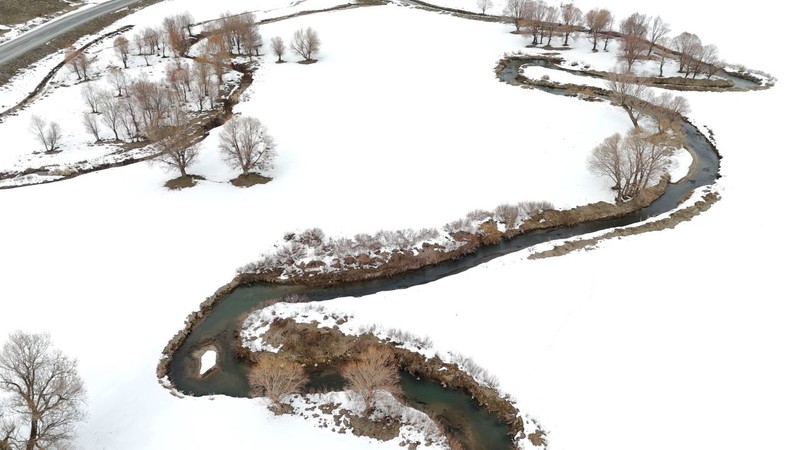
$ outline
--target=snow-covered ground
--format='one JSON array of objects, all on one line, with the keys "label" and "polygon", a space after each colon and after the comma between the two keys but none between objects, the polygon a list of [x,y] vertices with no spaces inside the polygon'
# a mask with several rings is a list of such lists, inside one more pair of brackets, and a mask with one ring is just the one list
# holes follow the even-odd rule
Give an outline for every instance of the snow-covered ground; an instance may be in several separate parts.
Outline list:
[{"label": "snow-covered ground", "polygon": [[[155,365],[165,342],[181,327],[186,314],[233,276],[235,269],[279,241],[284,231],[319,226],[331,234],[439,225],[468,211],[531,198],[568,203],[537,191],[537,180],[557,160],[566,165],[568,156],[541,155],[541,167],[516,168],[541,139],[550,144],[549,153],[585,151],[626,122],[622,113],[566,98],[563,102],[493,81],[492,67],[503,53],[524,45],[523,38],[506,34],[513,27],[476,23],[392,6],[335,13],[261,27],[265,37],[312,25],[323,38],[320,62],[311,66],[266,64],[257,79],[259,87],[240,111],[249,114],[266,98],[264,110],[257,111],[279,143],[274,183],[243,190],[211,182],[176,193],[160,187],[167,176],[146,164],[114,169],[50,185],[0,192],[4,215],[0,228],[0,335],[12,330],[51,331],[55,344],[78,360],[89,391],[90,420],[80,430],[76,448],[128,450],[178,448],[398,449],[397,443],[381,444],[312,427],[294,416],[269,417],[259,402],[224,397],[176,399],[155,381]],[[799,316],[792,261],[799,245],[777,225],[793,227],[791,211],[797,153],[791,150],[793,115],[779,108],[799,93],[790,81],[794,64],[751,36],[778,28],[781,40],[790,41],[788,14],[771,24],[752,23],[750,11],[727,9],[725,22],[705,23],[722,5],[681,0],[658,6],[676,31],[696,30],[706,42],[718,44],[722,56],[775,74],[783,80],[772,90],[751,93],[683,93],[691,102],[693,120],[712,129],[723,157],[722,199],[711,210],[675,229],[602,243],[597,250],[530,262],[525,251],[435,283],[361,299],[341,299],[328,303],[369,321],[427,336],[441,348],[470,356],[498,377],[501,387],[550,431],[551,449],[793,449],[800,447]],[[205,151],[195,172],[223,174],[213,152]],[[0,127],[1,149],[31,144]],[[640,5],[629,0],[604,3],[621,17]],[[164,11],[181,12],[191,3],[183,0],[158,4]],[[338,70],[364,83],[349,93]],[[351,147],[373,144],[364,160]],[[517,155],[500,145],[513,134]],[[303,119],[309,122],[300,135],[291,123]],[[428,92],[410,91],[425,79]],[[574,165],[585,171],[585,161],[575,157]],[[229,2],[215,7],[240,10]]]}]

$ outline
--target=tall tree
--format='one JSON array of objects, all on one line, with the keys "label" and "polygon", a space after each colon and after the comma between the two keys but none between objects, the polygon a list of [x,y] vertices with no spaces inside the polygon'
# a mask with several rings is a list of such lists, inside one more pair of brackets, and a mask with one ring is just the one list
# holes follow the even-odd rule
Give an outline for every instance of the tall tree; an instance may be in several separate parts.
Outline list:
[{"label": "tall tree", "polygon": [[274,55],[278,57],[277,63],[281,63],[284,62],[281,57],[285,54],[286,50],[283,39],[279,36],[271,37],[270,44],[271,50]]},{"label": "tall tree", "polygon": [[52,153],[56,151],[62,139],[61,127],[55,122],[46,123],[41,117],[34,115],[32,118],[30,128],[31,132],[35,135],[38,140],[45,148],[45,153]]},{"label": "tall tree", "polygon": [[128,67],[127,65],[129,57],[130,51],[130,43],[128,39],[124,36],[118,36],[113,43],[115,52],[120,59],[123,64],[124,69]]},{"label": "tall tree", "polygon": [[72,438],[74,425],[84,417],[85,391],[82,381],[78,373],[76,360],[68,357],[59,350],[53,347],[49,336],[45,334],[31,334],[18,331],[10,334],[0,353],[0,390],[8,395],[9,403],[6,412],[19,418],[24,427],[14,430],[14,441],[20,442],[25,450],[60,448]]},{"label": "tall tree", "polygon": [[519,32],[522,23],[530,7],[530,0],[507,0],[503,13],[507,16],[513,19],[514,24],[517,32]]},{"label": "tall tree", "polygon": [[265,170],[270,168],[275,155],[275,143],[271,136],[267,134],[267,130],[258,119],[251,117],[234,116],[223,126],[219,139],[219,147],[224,161],[234,168],[240,169],[243,175],[247,175],[253,170]]},{"label": "tall tree", "polygon": [[596,8],[589,11],[586,15],[586,23],[589,28],[592,35],[593,43],[592,51],[596,53],[599,34],[605,31],[610,27],[611,17],[610,10]]},{"label": "tall tree", "polygon": [[583,19],[583,14],[581,10],[572,3],[568,3],[561,7],[561,16],[564,27],[564,40],[563,45],[567,47],[569,36],[574,27],[580,25]]},{"label": "tall tree", "polygon": [[315,54],[319,51],[320,45],[320,40],[317,32],[309,27],[307,28],[298,30],[294,33],[291,45],[292,50],[299,56],[303,57],[307,61],[312,61]]},{"label": "tall tree", "polygon": [[650,43],[647,55],[650,56],[655,45],[661,40],[670,32],[670,28],[669,24],[664,21],[660,16],[656,16],[652,21],[650,25],[649,34],[649,39]]},{"label": "tall tree", "polygon": [[645,108],[652,95],[651,91],[645,86],[636,82],[633,74],[628,72],[612,74],[607,82],[608,94],[611,101],[624,109],[629,116],[635,128],[639,128],[639,120],[644,113]]},{"label": "tall tree", "polygon": [[492,8],[493,4],[492,0],[477,0],[476,4],[480,10],[481,14],[485,14],[487,9]]}]

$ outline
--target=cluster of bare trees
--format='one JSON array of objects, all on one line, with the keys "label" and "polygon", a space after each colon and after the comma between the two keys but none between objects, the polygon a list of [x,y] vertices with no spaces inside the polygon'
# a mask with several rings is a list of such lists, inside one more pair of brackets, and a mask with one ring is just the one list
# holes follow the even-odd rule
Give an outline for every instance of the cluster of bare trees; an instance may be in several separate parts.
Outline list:
[{"label": "cluster of bare trees", "polygon": [[624,138],[618,133],[607,138],[592,151],[589,160],[589,169],[597,174],[608,178],[612,181],[618,203],[632,200],[636,198],[650,185],[664,174],[670,167],[670,157],[674,150],[669,140],[664,139],[661,135],[649,133],[645,130],[640,128],[632,128]]},{"label": "cluster of bare trees", "polygon": [[45,120],[38,116],[34,115],[31,120],[30,129],[37,139],[44,147],[46,153],[52,153],[56,152],[61,141],[62,137],[61,129],[58,123],[52,121],[48,123]]},{"label": "cluster of bare trees", "polygon": [[284,401],[287,397],[300,391],[308,383],[308,378],[303,367],[299,363],[287,360],[271,354],[263,354],[248,373],[248,378],[251,389],[251,395],[258,397],[264,397],[270,400],[269,409],[276,413],[287,412],[288,406]]},{"label": "cluster of bare trees", "polygon": [[[318,33],[314,29],[307,27],[308,28],[298,30],[294,33],[289,45],[292,52],[298,56],[303,58],[304,62],[310,62],[314,61],[314,57],[319,51],[321,43]],[[287,49],[283,39],[279,36],[271,37],[270,44],[270,50],[277,58],[276,63],[284,63],[283,57],[286,53]]]},{"label": "cluster of bare trees", "polygon": [[342,376],[346,379],[348,388],[365,401],[365,416],[369,416],[374,409],[376,394],[381,391],[396,394],[400,392],[399,375],[392,351],[384,347],[371,346],[362,352],[357,359],[346,364],[342,370]]},{"label": "cluster of bare trees", "polygon": [[637,82],[636,76],[629,72],[613,73],[607,83],[608,95],[612,102],[622,107],[628,115],[634,127],[640,129],[640,121],[643,116],[647,115],[652,117],[658,126],[660,131],[664,131],[668,126],[677,122],[677,120],[689,113],[689,103],[683,96],[674,96],[666,91],[658,96],[654,95],[651,89]]},{"label": "cluster of bare trees", "polygon": [[87,55],[83,50],[77,50],[73,47],[67,47],[65,50],[65,57],[64,62],[72,68],[76,75],[78,80],[89,80],[89,71],[97,59]]},{"label": "cluster of bare trees", "polygon": [[[191,27],[194,20],[189,12],[178,14],[164,18],[161,27],[146,27],[135,35],[134,42],[139,55],[144,58],[146,65],[150,65],[150,57],[158,56],[166,57],[168,48],[174,56],[185,56],[194,41],[191,32]],[[130,51],[130,44],[126,38],[120,37],[115,40],[114,47],[124,67],[127,67],[127,62]]]},{"label": "cluster of bare trees", "polygon": [[85,389],[77,370],[77,362],[53,347],[49,336],[45,334],[31,334],[18,331],[10,334],[0,353],[0,391],[7,402],[0,404],[0,449],[7,450],[66,448],[73,435],[73,426],[84,418]]},{"label": "cluster of bare trees", "polygon": [[517,32],[524,29],[525,33],[531,36],[533,45],[544,44],[547,37],[547,47],[551,44],[552,38],[557,34],[564,36],[563,46],[568,45],[570,35],[581,27],[583,20],[583,12],[571,2],[557,6],[547,4],[544,0],[507,0],[504,10],[504,14],[512,18]]},{"label": "cluster of bare trees", "polygon": [[231,15],[230,13],[226,13],[219,19],[220,25],[218,33],[222,35],[227,49],[229,53],[251,57],[259,56],[263,42],[253,13],[247,12],[241,14]]},{"label": "cluster of bare trees", "polygon": [[705,74],[709,78],[720,71],[722,65],[719,59],[716,46],[712,45],[704,45],[698,36],[687,32],[683,32],[671,41],[674,49],[679,54],[679,72],[684,73],[684,77],[688,77],[691,74],[694,79],[700,74]]}]

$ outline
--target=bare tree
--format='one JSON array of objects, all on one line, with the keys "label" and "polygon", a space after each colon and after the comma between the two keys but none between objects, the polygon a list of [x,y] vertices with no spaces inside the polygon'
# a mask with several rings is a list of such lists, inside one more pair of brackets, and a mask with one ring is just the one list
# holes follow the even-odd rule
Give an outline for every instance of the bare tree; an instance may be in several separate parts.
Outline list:
[{"label": "bare tree", "polygon": [[244,50],[244,54],[250,58],[260,55],[260,49],[263,45],[263,41],[260,32],[256,23],[255,15],[252,13],[246,13],[241,16],[241,34],[242,46]]},{"label": "bare tree", "polygon": [[642,39],[646,39],[649,28],[649,18],[644,14],[636,12],[625,18],[620,24],[619,32],[623,35],[631,35],[636,36]]},{"label": "bare tree", "polygon": [[609,41],[611,37],[611,33],[607,31],[609,31],[613,29],[615,19],[613,15],[610,15],[609,20],[609,22],[606,28],[607,32],[605,34],[603,51],[608,51],[608,47]]},{"label": "bare tree", "polygon": [[611,188],[617,191],[616,202],[622,202],[637,198],[642,191],[665,173],[670,167],[670,158],[673,148],[668,145],[666,141],[653,135],[648,135],[642,130],[634,128],[629,131],[623,140],[618,133],[611,136],[593,150],[588,163],[591,170],[599,175],[610,178],[615,185]]},{"label": "bare tree", "polygon": [[83,115],[83,123],[86,130],[92,134],[95,138],[95,142],[100,142],[100,126],[97,114],[85,113]]},{"label": "bare tree", "polygon": [[663,77],[663,70],[669,55],[669,51],[667,49],[672,46],[672,41],[669,37],[665,36],[659,40],[658,44],[665,48],[660,51],[659,58],[659,77]]},{"label": "bare tree", "polygon": [[622,36],[619,57],[627,63],[627,71],[630,72],[635,62],[641,60],[647,49],[647,42],[639,36],[631,34],[626,34]]},{"label": "bare tree", "polygon": [[166,72],[166,79],[173,91],[175,93],[180,96],[184,102],[188,101],[188,96],[192,88],[191,78],[191,74],[187,66],[179,60],[176,60],[167,65]]},{"label": "bare tree", "polygon": [[606,9],[595,8],[589,11],[586,15],[586,23],[589,28],[592,35],[593,43],[592,51],[597,52],[597,45],[599,34],[609,29],[612,17],[610,11]]},{"label": "bare tree", "polygon": [[159,151],[154,161],[169,170],[175,169],[180,172],[181,177],[188,177],[187,169],[194,163],[199,151],[192,138],[190,122],[187,114],[177,105],[173,105],[170,109],[170,113],[164,122],[151,125],[147,131],[148,138]]},{"label": "bare tree", "polygon": [[103,92],[100,96],[100,113],[104,124],[113,132],[115,141],[119,141],[119,133],[120,129],[123,125],[125,111],[121,101],[109,92]]},{"label": "bare tree", "polygon": [[62,138],[60,126],[55,122],[46,123],[41,117],[34,115],[32,118],[30,128],[32,132],[42,144],[45,148],[45,152],[52,153],[56,151]]},{"label": "bare tree", "polygon": [[529,9],[530,0],[507,0],[503,13],[512,19],[514,23],[517,33],[519,31],[523,21],[526,17],[526,13]]},{"label": "bare tree", "polygon": [[109,72],[107,76],[109,83],[117,89],[117,96],[127,95],[128,87],[130,81],[128,77],[124,71],[118,67],[112,66],[109,70]]},{"label": "bare tree", "polygon": [[649,39],[650,43],[647,54],[649,57],[652,53],[653,49],[656,44],[670,32],[670,27],[668,23],[663,20],[659,15],[652,20],[649,31]]},{"label": "bare tree", "polygon": [[[545,12],[545,17],[542,30],[547,32],[548,40],[546,46],[549,47],[551,46],[551,42],[555,32],[559,25],[558,21],[559,19],[559,10],[553,6],[547,5]],[[540,43],[543,42],[543,35],[541,40],[540,38]]]},{"label": "bare tree", "polygon": [[573,28],[581,24],[583,17],[582,11],[572,3],[568,3],[561,7],[561,16],[564,27],[564,40],[563,45],[567,47],[569,36]]},{"label": "bare tree", "polygon": [[220,134],[220,141],[219,145],[223,160],[231,167],[241,169],[243,175],[248,175],[251,170],[267,170],[270,166],[275,155],[273,138],[267,134],[267,130],[258,119],[251,117],[234,116],[224,125]]},{"label": "bare tree", "polygon": [[258,397],[265,397],[271,400],[270,409],[277,413],[285,411],[286,405],[281,402],[288,396],[298,392],[309,381],[303,368],[299,363],[283,359],[276,356],[265,354],[259,358],[248,374],[248,378],[251,389],[251,394]]},{"label": "bare tree", "polygon": [[320,40],[316,31],[309,27],[307,28],[298,30],[294,33],[292,41],[290,45],[292,50],[299,56],[303,57],[305,61],[312,61],[315,53],[319,52],[320,44]]},{"label": "bare tree", "polygon": [[73,47],[68,47],[65,51],[65,63],[71,66],[76,74],[78,80],[88,78],[88,71],[93,61],[89,59],[83,51],[77,50]]},{"label": "bare tree", "polygon": [[675,96],[668,92],[664,92],[659,95],[652,97],[652,103],[656,109],[653,114],[660,133],[671,127],[679,123],[681,118],[689,114],[691,109],[688,101],[685,97],[679,96]]},{"label": "bare tree", "polygon": [[628,73],[618,73],[611,75],[607,82],[608,94],[611,101],[624,109],[629,116],[635,128],[639,128],[639,120],[644,113],[644,109],[652,95],[651,91],[645,86],[636,82],[634,74]]},{"label": "bare tree", "polygon": [[686,77],[689,75],[691,63],[698,58],[702,51],[703,46],[701,40],[697,35],[688,32],[684,32],[673,39],[672,43],[675,49],[679,54],[679,72],[684,72]]},{"label": "bare tree", "polygon": [[113,42],[115,52],[120,59],[123,64],[123,68],[128,68],[127,63],[129,59],[130,51],[130,44],[128,39],[124,36],[118,36]]},{"label": "bare tree", "polygon": [[218,88],[215,82],[211,65],[204,60],[196,59],[191,71],[191,81],[193,88],[194,97],[198,103],[198,110],[202,111],[206,97],[210,100],[210,104],[209,108],[213,109],[214,105],[213,100],[214,97],[213,92]]},{"label": "bare tree", "polygon": [[98,106],[100,98],[100,93],[93,83],[90,82],[83,85],[81,89],[81,93],[82,97],[90,108],[92,113],[98,113]]},{"label": "bare tree", "polygon": [[365,415],[369,415],[374,408],[374,402],[375,394],[379,391],[384,391],[394,394],[399,393],[399,376],[392,352],[385,348],[372,346],[366,349],[357,360],[347,363],[342,370],[342,375],[348,383],[348,387],[361,397],[365,403]]},{"label": "bare tree", "polygon": [[60,448],[72,438],[74,425],[84,418],[85,390],[82,381],[77,371],[77,361],[64,355],[61,351],[52,347],[50,337],[46,334],[30,334],[18,331],[10,334],[0,354],[0,390],[8,394],[9,402],[7,412],[16,416],[22,426],[14,430],[12,435],[8,436],[3,440],[20,442],[20,448],[27,450]]},{"label": "bare tree", "polygon": [[493,4],[492,0],[477,0],[477,2],[476,3],[481,12],[481,14],[485,14],[486,10],[492,7],[494,5]]},{"label": "bare tree", "polygon": [[282,57],[285,53],[286,49],[283,39],[279,36],[271,37],[270,43],[270,47],[273,54],[278,57],[277,63],[283,63]]},{"label": "bare tree", "polygon": [[159,84],[149,81],[144,78],[140,78],[132,83],[130,87],[131,94],[136,103],[138,115],[142,120],[144,128],[148,128],[154,124],[158,124],[165,115],[169,106],[169,96],[168,89]]},{"label": "bare tree", "polygon": [[528,16],[528,25],[527,23],[528,32],[532,38],[532,45],[538,45],[541,41],[538,34],[542,33],[544,23],[543,23],[547,13],[547,4],[542,0],[535,0],[530,3],[530,13]]}]

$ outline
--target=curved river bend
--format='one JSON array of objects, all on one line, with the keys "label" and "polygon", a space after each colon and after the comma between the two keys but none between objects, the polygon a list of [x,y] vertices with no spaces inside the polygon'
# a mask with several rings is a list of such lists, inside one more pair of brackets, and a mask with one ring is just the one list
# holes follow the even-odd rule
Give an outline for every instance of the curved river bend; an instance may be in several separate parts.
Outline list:
[{"label": "curved river bend", "polygon": [[[679,183],[668,185],[663,195],[647,207],[617,218],[592,221],[573,226],[554,229],[532,231],[494,245],[481,247],[473,254],[388,278],[343,284],[322,288],[260,284],[241,286],[219,301],[191,331],[185,341],[174,353],[169,366],[169,377],[176,388],[191,395],[223,394],[242,397],[247,396],[249,389],[246,377],[247,365],[235,357],[236,340],[233,335],[240,315],[251,310],[264,300],[281,298],[289,294],[303,294],[313,302],[351,296],[357,297],[420,285],[462,272],[498,257],[530,247],[536,244],[637,223],[651,217],[671,211],[693,190],[699,187],[713,184],[719,176],[719,157],[714,147],[698,129],[685,120],[683,124],[688,145],[694,150],[697,168],[693,175]],[[508,427],[500,422],[496,417],[475,406],[466,393],[442,388],[438,384],[403,375],[403,391],[409,403],[426,406],[446,423],[460,424],[462,435],[471,434],[470,448],[476,450],[507,450],[513,447]],[[217,370],[202,378],[197,378],[193,351],[212,342],[219,349]],[[512,84],[520,68],[526,61],[511,60],[500,73],[501,79]]]}]

